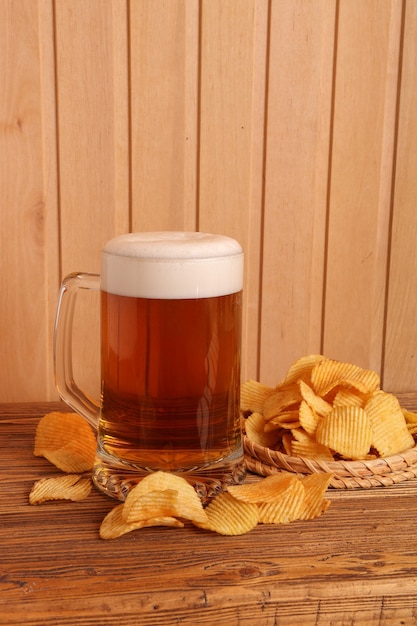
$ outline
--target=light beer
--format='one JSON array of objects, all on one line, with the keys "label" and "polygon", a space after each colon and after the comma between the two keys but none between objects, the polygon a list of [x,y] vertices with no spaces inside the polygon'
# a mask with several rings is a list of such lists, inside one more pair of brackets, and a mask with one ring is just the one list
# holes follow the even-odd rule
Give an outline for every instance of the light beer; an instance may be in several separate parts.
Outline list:
[{"label": "light beer", "polygon": [[102,400],[98,431],[99,455],[103,462],[143,474],[157,470],[174,471],[204,482],[211,479],[238,483],[244,476],[239,409],[241,323],[243,268],[243,253],[238,243],[228,238],[198,233],[171,233],[133,233],[108,242],[103,251],[101,281]]}]

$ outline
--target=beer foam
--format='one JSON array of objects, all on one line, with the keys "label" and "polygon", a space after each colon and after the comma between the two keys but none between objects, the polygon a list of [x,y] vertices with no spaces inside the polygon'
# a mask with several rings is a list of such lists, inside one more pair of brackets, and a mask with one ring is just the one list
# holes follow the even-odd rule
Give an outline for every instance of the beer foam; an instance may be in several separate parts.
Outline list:
[{"label": "beer foam", "polygon": [[194,232],[161,231],[157,232],[130,233],[110,240],[104,247],[102,255],[101,286],[103,290],[116,295],[161,299],[181,299],[214,297],[239,292],[243,286],[243,250],[236,240],[222,235]]}]

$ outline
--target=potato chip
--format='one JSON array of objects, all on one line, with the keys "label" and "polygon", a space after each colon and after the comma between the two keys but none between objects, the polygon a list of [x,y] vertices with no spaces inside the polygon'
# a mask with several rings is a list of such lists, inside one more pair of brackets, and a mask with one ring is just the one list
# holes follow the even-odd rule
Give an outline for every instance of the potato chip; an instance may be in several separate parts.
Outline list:
[{"label": "potato chip", "polygon": [[285,433],[281,436],[281,440],[283,449],[286,454],[291,455],[291,445],[293,438],[292,432],[290,433]]},{"label": "potato chip", "polygon": [[258,482],[239,485],[228,486],[227,491],[232,494],[235,498],[244,502],[260,503],[265,502],[269,502],[283,496],[286,492],[297,479],[294,474],[286,473],[280,473],[269,476]]},{"label": "potato chip", "polygon": [[309,442],[313,440],[311,435],[307,433],[304,429],[300,428],[296,428],[291,431],[292,435],[295,440],[305,442]]},{"label": "potato chip", "polygon": [[124,503],[117,505],[106,515],[100,526],[99,534],[102,539],[114,539],[122,535],[135,530],[147,527],[160,526],[164,526],[178,528],[184,527],[184,523],[172,517],[158,517],[127,523],[123,516],[123,511]]},{"label": "potato chip", "polygon": [[414,440],[408,429],[404,415],[398,400],[395,395],[382,391],[377,391],[365,405],[365,409],[370,421],[372,433],[372,444],[378,452],[381,457],[390,456],[401,452],[414,446]]},{"label": "potato chip", "polygon": [[148,474],[136,484],[134,488],[132,488],[127,497],[125,503],[126,510],[130,505],[129,503],[134,501],[138,497],[149,492],[159,490],[173,489],[179,491],[184,491],[190,494],[190,498],[197,495],[192,485],[183,477],[173,473],[162,471],[156,471]]},{"label": "potato chip", "polygon": [[75,451],[73,446],[69,445],[55,450],[49,450],[45,449],[43,456],[57,468],[66,473],[76,473],[91,472],[92,468],[91,463],[91,459],[88,458],[88,450],[82,453],[82,446],[77,445],[77,449]]},{"label": "potato chip", "polygon": [[295,477],[295,479],[283,495],[269,502],[264,502],[258,505],[259,513],[259,522],[265,524],[285,524],[300,519],[300,515],[305,511],[305,490],[302,482]]},{"label": "potato chip", "polygon": [[324,499],[325,493],[333,477],[332,473],[320,473],[315,474],[311,474],[302,478],[301,481],[305,490],[305,508],[301,513],[299,519],[304,520],[314,519],[322,514],[327,509],[330,504],[330,501]]},{"label": "potato chip", "polygon": [[204,523],[207,518],[200,499],[194,491],[194,497],[190,498],[190,494],[169,489],[167,490],[156,490],[139,496],[129,508],[127,511],[125,506],[123,513],[125,519],[128,523],[156,517],[163,517],[167,516],[191,520]]},{"label": "potato chip", "polygon": [[293,440],[291,444],[291,455],[294,456],[302,457],[319,460],[328,461],[333,461],[334,457],[329,448],[329,447],[321,444],[312,439],[311,441],[301,441]]},{"label": "potato chip", "polygon": [[170,516],[204,522],[206,521],[206,515],[201,501],[193,487],[185,478],[168,472],[159,471],[150,474],[143,479],[130,491],[124,504],[124,517],[129,522],[152,517]]},{"label": "potato chip", "polygon": [[291,429],[300,427],[299,415],[299,411],[297,410],[295,411],[286,411],[281,413],[277,416],[265,423],[264,430],[267,433],[281,428],[284,429]]},{"label": "potato chip", "polygon": [[165,490],[157,490],[148,492],[135,499],[129,508],[124,507],[123,514],[125,521],[129,523],[148,519],[154,517],[174,516],[175,506],[176,499],[178,495],[177,491],[173,489],[167,489]]},{"label": "potato chip", "polygon": [[334,397],[332,404],[333,407],[340,406],[358,406],[362,408],[369,397],[369,396],[360,393],[357,389],[352,389],[342,388],[337,390],[337,392]]},{"label": "potato chip", "polygon": [[299,418],[300,424],[305,431],[310,435],[314,435],[318,424],[320,420],[320,415],[304,400],[300,403],[299,414]]},{"label": "potato chip", "polygon": [[297,408],[296,410],[284,411],[279,414],[276,418],[272,418],[269,423],[273,421],[282,424],[285,428],[287,424],[292,424],[299,421],[299,412]]},{"label": "potato chip", "polygon": [[219,534],[232,536],[245,534],[257,526],[259,518],[259,514],[257,505],[253,503],[243,502],[236,499],[229,492],[223,492],[214,498],[205,509],[208,519],[205,523],[192,522],[200,528],[210,530]]},{"label": "potato chip", "polygon": [[296,407],[300,403],[302,399],[298,385],[293,385],[287,389],[276,391],[267,398],[264,404],[263,410],[263,414],[266,421],[278,416],[282,412],[286,412],[292,407]]},{"label": "potato chip", "polygon": [[407,424],[417,424],[417,413],[412,412],[406,409],[402,408],[402,411]]},{"label": "potato chip", "polygon": [[301,396],[304,401],[314,410],[317,415],[322,416],[328,414],[332,409],[332,405],[325,401],[325,400],[315,393],[313,389],[308,385],[302,381],[299,381],[299,387]]},{"label": "potato chip", "polygon": [[29,501],[31,505],[40,504],[49,501],[62,500],[81,501],[87,498],[91,491],[92,485],[90,478],[86,478],[76,474],[68,474],[55,477],[41,479],[35,482],[29,495]]},{"label": "potato chip", "polygon": [[52,412],[44,416],[39,422],[36,430],[34,455],[44,457],[61,470],[68,473],[80,473],[92,470],[94,464],[96,448],[96,437],[86,420],[76,413],[70,413]]},{"label": "potato chip", "polygon": [[247,437],[253,442],[261,446],[271,448],[276,444],[280,437],[280,433],[276,430],[269,432],[264,432],[265,421],[263,415],[257,412],[254,412],[248,416],[244,423],[244,427]]},{"label": "potato chip", "polygon": [[332,412],[322,418],[317,427],[316,434],[316,441],[346,458],[357,459],[361,459],[368,453],[372,443],[372,433],[370,421],[366,412],[360,407],[335,407]]},{"label": "potato chip", "polygon": [[316,354],[310,354],[312,355],[303,356],[292,364],[288,370],[284,378],[276,388],[281,388],[286,387],[301,380],[310,385],[311,381],[311,373],[314,366],[326,358],[324,356]]},{"label": "potato chip", "polygon": [[318,396],[324,396],[330,392],[335,386],[344,387],[352,387],[363,393],[371,393],[379,389],[380,383],[380,379],[377,373],[371,370],[364,369],[356,365],[342,362],[330,359],[326,359],[316,364],[312,371],[311,378],[312,386]]},{"label": "potato chip", "polygon": [[265,401],[274,391],[274,389],[253,380],[249,380],[241,385],[240,392],[240,407],[243,412],[249,411],[262,413]]}]

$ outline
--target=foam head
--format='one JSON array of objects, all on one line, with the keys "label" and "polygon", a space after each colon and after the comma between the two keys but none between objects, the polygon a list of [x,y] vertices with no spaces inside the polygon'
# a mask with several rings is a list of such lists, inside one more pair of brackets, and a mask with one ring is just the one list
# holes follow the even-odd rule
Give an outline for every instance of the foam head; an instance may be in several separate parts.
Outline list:
[{"label": "foam head", "polygon": [[220,235],[196,232],[163,231],[156,232],[130,233],[110,240],[103,248],[101,270],[101,288],[107,292],[123,296],[165,299],[204,298],[226,295],[243,290],[243,252],[239,243],[232,238]]}]

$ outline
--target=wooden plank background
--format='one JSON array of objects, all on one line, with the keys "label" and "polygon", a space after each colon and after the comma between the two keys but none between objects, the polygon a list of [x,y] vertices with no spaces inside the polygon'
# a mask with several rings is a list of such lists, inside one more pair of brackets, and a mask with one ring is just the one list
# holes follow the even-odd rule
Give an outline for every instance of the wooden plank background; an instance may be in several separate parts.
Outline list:
[{"label": "wooden plank background", "polygon": [[[0,250],[1,272],[0,325],[0,402],[56,399],[53,376],[52,337],[59,282],[70,271],[99,272],[100,248],[110,237],[133,230],[193,229],[225,233],[238,239],[246,251],[242,377],[277,383],[293,360],[306,353],[319,352],[378,370],[386,390],[408,391],[417,389],[417,2],[409,0],[0,0]],[[80,304],[75,340],[75,371],[81,386],[98,395],[98,302],[91,293]]]}]

